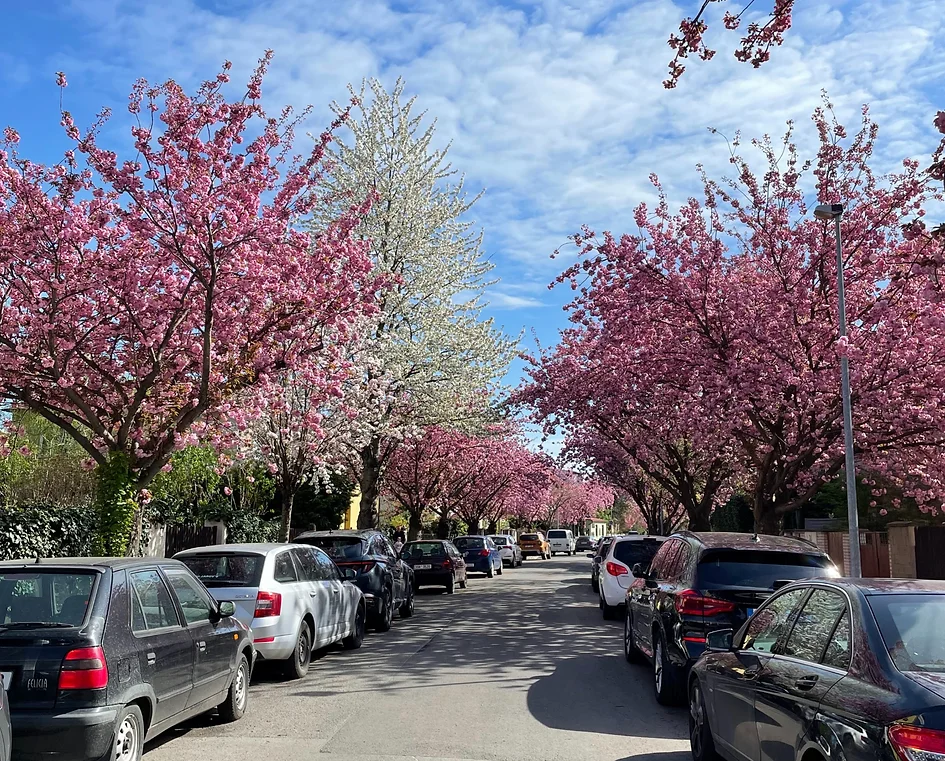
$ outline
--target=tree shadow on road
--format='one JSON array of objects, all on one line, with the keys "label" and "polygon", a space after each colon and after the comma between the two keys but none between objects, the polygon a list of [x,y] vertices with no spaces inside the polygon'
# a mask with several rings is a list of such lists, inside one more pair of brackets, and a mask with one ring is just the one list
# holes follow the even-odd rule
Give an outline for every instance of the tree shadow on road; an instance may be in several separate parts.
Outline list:
[{"label": "tree shadow on road", "polygon": [[689,750],[654,752],[627,756],[621,759],[617,759],[617,761],[692,761],[692,756]]}]

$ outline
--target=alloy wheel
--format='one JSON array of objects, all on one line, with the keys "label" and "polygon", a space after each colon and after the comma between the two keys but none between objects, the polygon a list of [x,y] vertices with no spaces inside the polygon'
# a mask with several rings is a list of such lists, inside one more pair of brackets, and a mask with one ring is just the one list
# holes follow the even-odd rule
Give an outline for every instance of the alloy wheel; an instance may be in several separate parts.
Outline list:
[{"label": "alloy wheel", "polygon": [[703,733],[705,729],[705,708],[701,693],[701,689],[697,681],[693,685],[690,704],[690,715],[689,719],[691,750],[695,761],[701,761],[704,754],[703,737]]},{"label": "alloy wheel", "polygon": [[625,617],[624,645],[625,655],[629,660],[632,653],[633,644],[632,641],[632,630],[629,612]]},{"label": "alloy wheel", "polygon": [[658,639],[656,643],[654,657],[654,675],[655,685],[657,693],[662,692],[663,676],[663,646],[661,640]]}]

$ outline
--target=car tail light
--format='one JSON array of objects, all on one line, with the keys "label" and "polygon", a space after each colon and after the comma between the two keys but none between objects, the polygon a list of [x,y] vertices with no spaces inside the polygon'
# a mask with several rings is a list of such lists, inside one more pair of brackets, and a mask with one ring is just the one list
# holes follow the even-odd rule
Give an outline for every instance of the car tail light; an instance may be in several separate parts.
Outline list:
[{"label": "car tail light", "polygon": [[697,615],[712,616],[724,613],[734,612],[737,608],[736,603],[702,595],[694,590],[683,590],[677,594],[674,605],[677,612],[683,615]]},{"label": "car tail light", "polygon": [[99,689],[106,687],[108,683],[108,674],[105,655],[101,647],[72,649],[65,656],[60,674],[58,688],[62,690]]},{"label": "car tail light", "polygon": [[282,600],[282,595],[278,593],[263,591],[259,591],[257,594],[254,618],[260,618],[278,616],[281,614]]},{"label": "car tail light", "polygon": [[891,744],[902,761],[940,761],[945,758],[945,732],[938,730],[933,730],[915,726],[897,724],[889,727],[887,732]]},{"label": "car tail light", "polygon": [[490,551],[486,548],[484,548],[480,550],[479,555],[483,557],[487,557],[490,555]]},{"label": "car tail light", "polygon": [[442,568],[445,569],[451,569],[452,567],[452,561],[449,559],[447,559],[442,562]]},{"label": "car tail light", "polygon": [[617,577],[629,574],[629,569],[624,565],[612,561],[608,561],[605,567],[608,574]]},{"label": "car tail light", "polygon": [[375,567],[376,563],[375,561],[365,561],[361,562],[339,563],[339,567],[344,568],[352,568],[359,573],[368,573]]},{"label": "car tail light", "polygon": [[275,637],[273,636],[257,638],[253,639],[254,644],[259,643],[271,643],[275,641]]}]

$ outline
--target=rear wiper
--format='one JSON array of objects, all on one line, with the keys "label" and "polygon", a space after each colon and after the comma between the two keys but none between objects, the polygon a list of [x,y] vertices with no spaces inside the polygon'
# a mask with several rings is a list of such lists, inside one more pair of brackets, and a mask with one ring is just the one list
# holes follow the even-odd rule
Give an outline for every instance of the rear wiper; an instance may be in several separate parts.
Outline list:
[{"label": "rear wiper", "polygon": [[73,624],[58,622],[47,622],[31,621],[29,622],[11,622],[0,626],[0,631],[6,630],[21,629],[48,628],[73,628]]}]

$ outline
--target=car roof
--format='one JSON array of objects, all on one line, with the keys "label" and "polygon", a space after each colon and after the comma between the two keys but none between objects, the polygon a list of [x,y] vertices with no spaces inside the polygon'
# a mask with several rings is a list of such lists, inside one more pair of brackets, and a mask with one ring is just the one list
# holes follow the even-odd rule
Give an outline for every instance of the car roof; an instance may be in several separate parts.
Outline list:
[{"label": "car roof", "polygon": [[377,529],[342,529],[340,530],[330,530],[308,531],[299,534],[296,539],[302,538],[321,537],[335,536],[364,538],[382,533]]},{"label": "car roof", "polygon": [[636,541],[650,539],[665,541],[668,537],[654,535],[642,534],[633,534],[629,535],[622,535],[613,537],[613,543],[621,543],[625,541]]},{"label": "car roof", "polygon": [[920,579],[856,578],[832,578],[824,580],[813,579],[809,581],[817,581],[850,589],[857,589],[865,595],[906,594],[945,594],[945,581]]},{"label": "car roof", "polygon": [[292,547],[307,547],[309,546],[291,543],[240,543],[236,544],[213,545],[191,548],[177,553],[174,557],[179,557],[205,553],[222,554],[244,554],[244,553],[265,555]]},{"label": "car roof", "polygon": [[809,554],[826,555],[822,550],[815,545],[805,540],[792,537],[729,532],[699,532],[683,531],[674,535],[693,539],[707,549],[763,550],[787,552],[801,552]]},{"label": "car roof", "polygon": [[420,542],[427,543],[432,543],[436,542],[441,543],[446,543],[451,540],[446,540],[437,538],[425,539],[419,538],[417,539],[408,541],[406,544],[416,543]]},{"label": "car roof", "polygon": [[6,569],[22,567],[59,567],[71,569],[81,568],[104,569],[120,569],[159,565],[176,566],[185,567],[180,562],[169,558],[146,557],[134,558],[110,557],[61,557],[57,558],[42,558],[11,560],[0,561],[0,569]]},{"label": "car roof", "polygon": [[468,538],[478,538],[482,539],[489,538],[490,535],[462,535],[454,538],[455,542],[455,539]]}]

